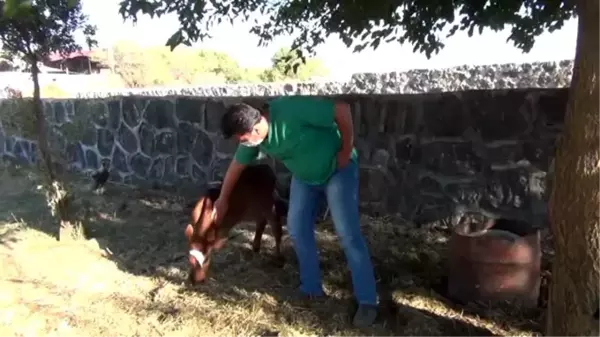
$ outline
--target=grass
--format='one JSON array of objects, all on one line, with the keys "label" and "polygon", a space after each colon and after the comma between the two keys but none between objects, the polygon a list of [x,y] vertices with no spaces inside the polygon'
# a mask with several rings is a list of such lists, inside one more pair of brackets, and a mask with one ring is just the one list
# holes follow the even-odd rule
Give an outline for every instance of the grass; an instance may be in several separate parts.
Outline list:
[{"label": "grass", "polygon": [[433,290],[443,273],[445,234],[431,226],[420,229],[388,219],[362,218],[363,230],[370,244],[382,298],[382,310],[376,326],[365,330],[356,330],[349,324],[352,310],[351,285],[344,257],[330,223],[320,224],[317,229],[325,288],[330,297],[307,305],[288,301],[286,297],[297,285],[297,268],[293,251],[288,240],[284,239],[285,268],[277,268],[269,263],[273,247],[271,235],[265,235],[261,254],[251,253],[252,225],[243,225],[234,230],[236,235],[214,258],[209,281],[193,288],[186,284],[187,270],[183,229],[188,217],[183,196],[152,190],[139,190],[109,185],[104,195],[91,194],[87,182],[74,182],[86,220],[87,241],[60,243],[53,237],[55,230],[42,196],[36,188],[37,178],[31,173],[4,170],[0,183],[0,255],[2,267],[0,278],[0,335],[5,336],[149,336],[256,335],[262,336],[309,335],[538,335],[540,312],[524,313],[511,307],[507,310],[482,306],[456,307]]}]

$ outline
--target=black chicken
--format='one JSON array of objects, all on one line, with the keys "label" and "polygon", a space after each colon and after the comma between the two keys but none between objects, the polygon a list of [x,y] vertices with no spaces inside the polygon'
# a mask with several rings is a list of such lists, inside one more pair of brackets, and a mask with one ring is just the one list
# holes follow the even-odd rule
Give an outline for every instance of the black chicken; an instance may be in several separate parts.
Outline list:
[{"label": "black chicken", "polygon": [[101,170],[98,171],[91,176],[94,180],[95,184],[93,188],[94,191],[104,187],[104,186],[108,180],[110,173],[107,167],[107,163],[103,163]]}]

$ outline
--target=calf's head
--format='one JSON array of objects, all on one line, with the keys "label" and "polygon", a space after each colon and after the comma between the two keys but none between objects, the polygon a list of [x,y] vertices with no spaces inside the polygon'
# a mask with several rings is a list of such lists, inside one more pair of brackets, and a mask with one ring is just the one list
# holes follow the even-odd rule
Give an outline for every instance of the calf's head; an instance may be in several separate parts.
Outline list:
[{"label": "calf's head", "polygon": [[213,205],[212,200],[208,197],[203,197],[197,203],[192,213],[192,221],[185,227],[185,234],[188,244],[188,259],[190,266],[189,281],[194,284],[205,280],[210,263],[211,254],[213,250],[221,248],[225,241],[224,237],[219,239],[217,226],[213,220]]}]

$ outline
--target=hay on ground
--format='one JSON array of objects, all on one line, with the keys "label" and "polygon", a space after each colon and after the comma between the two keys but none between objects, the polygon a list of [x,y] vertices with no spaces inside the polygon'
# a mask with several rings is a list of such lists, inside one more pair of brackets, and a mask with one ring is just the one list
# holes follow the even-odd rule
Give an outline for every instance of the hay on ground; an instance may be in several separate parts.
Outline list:
[{"label": "hay on ground", "polygon": [[443,273],[445,232],[419,228],[392,219],[363,217],[362,225],[372,253],[382,296],[382,312],[376,326],[362,331],[354,329],[349,323],[352,310],[352,289],[346,262],[331,224],[320,224],[317,230],[324,284],[329,297],[307,305],[287,299],[297,284],[297,269],[293,251],[288,240],[284,240],[285,267],[278,268],[271,264],[273,241],[269,233],[263,237],[263,251],[258,255],[251,252],[252,224],[246,224],[235,229],[234,238],[214,257],[209,281],[192,289],[185,282],[187,274],[183,229],[188,216],[184,211],[185,199],[173,194],[108,186],[104,195],[91,194],[87,181],[74,183],[90,241],[62,243],[56,241],[43,197],[36,189],[36,177],[30,174],[5,172],[0,182],[0,253],[2,267],[0,278],[0,335],[73,336],[140,336],[257,335],[264,336],[315,335],[537,335],[539,313],[527,314],[496,308],[462,308],[452,305],[432,289]]}]

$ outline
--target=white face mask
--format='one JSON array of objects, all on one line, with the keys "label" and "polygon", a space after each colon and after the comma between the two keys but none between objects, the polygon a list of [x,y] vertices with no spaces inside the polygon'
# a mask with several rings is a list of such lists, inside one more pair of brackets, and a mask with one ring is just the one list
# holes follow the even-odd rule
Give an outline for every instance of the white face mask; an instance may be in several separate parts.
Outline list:
[{"label": "white face mask", "polygon": [[248,147],[255,147],[261,144],[262,142],[262,140],[257,141],[252,142],[250,141],[240,142],[240,145]]}]

